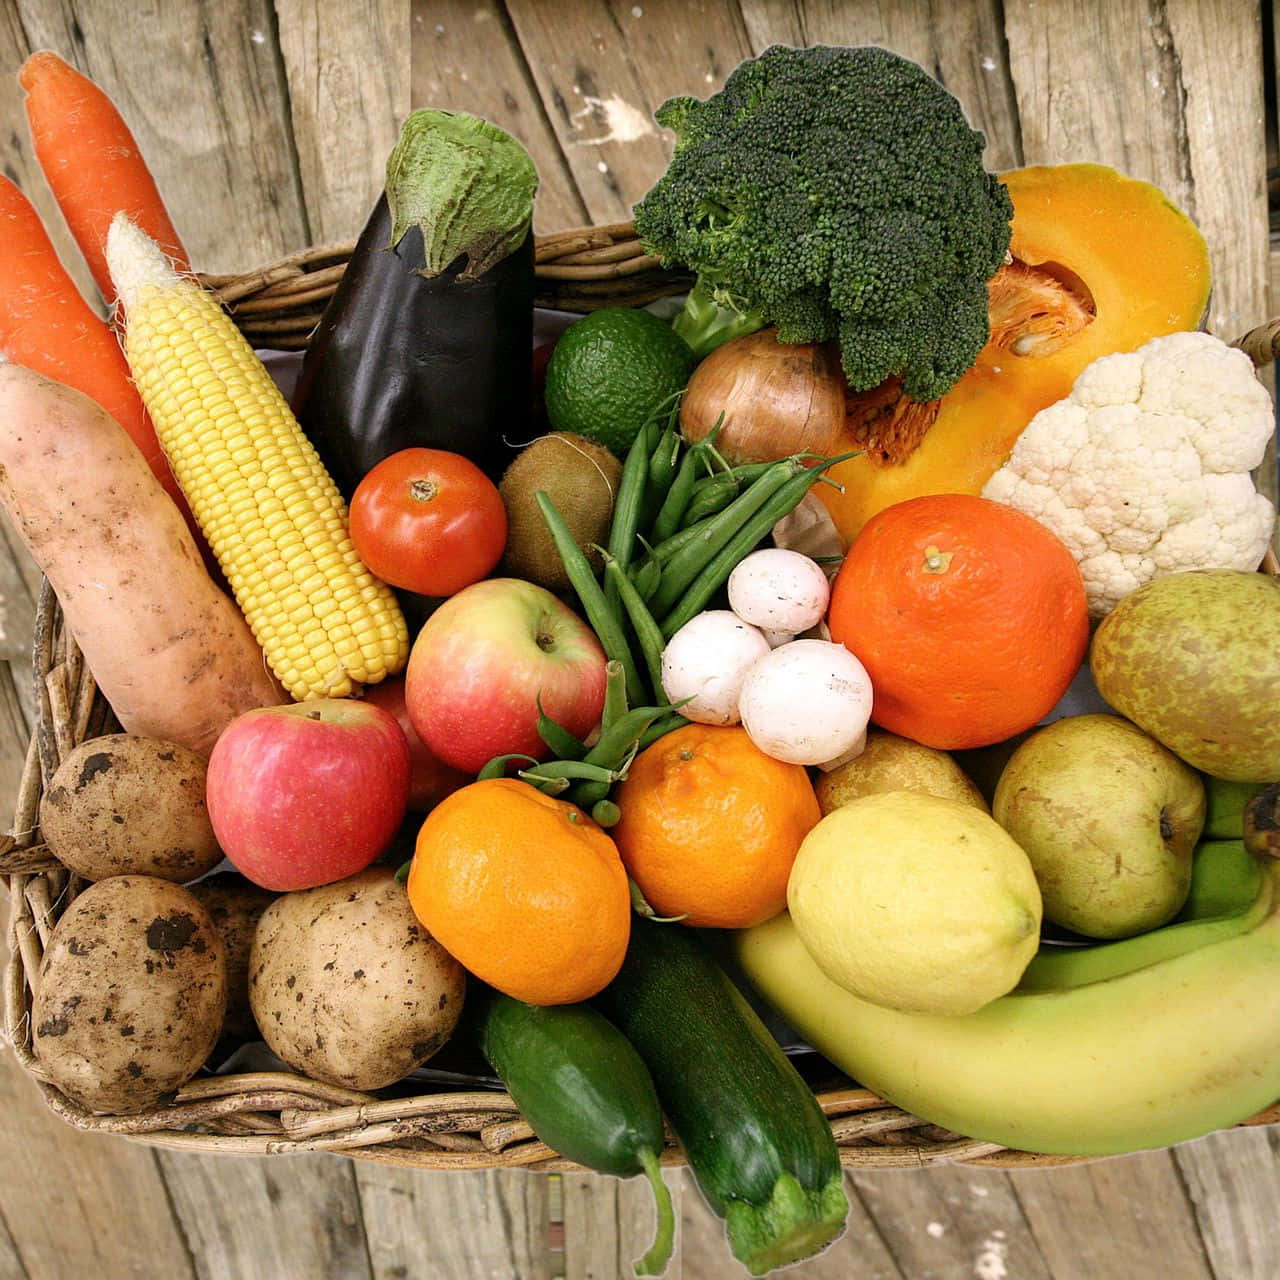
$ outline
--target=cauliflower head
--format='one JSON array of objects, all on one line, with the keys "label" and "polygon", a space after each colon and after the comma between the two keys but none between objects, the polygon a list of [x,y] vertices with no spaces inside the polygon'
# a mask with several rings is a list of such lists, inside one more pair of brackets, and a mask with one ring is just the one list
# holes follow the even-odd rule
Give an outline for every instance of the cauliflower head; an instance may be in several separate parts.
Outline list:
[{"label": "cauliflower head", "polygon": [[1274,530],[1276,513],[1271,501],[1256,491],[1250,472],[1260,464],[1277,422],[1271,401],[1248,356],[1206,333],[1181,332],[1153,339],[1134,352],[1102,356],[1084,369],[1067,397],[1036,414],[1017,441],[1007,461],[984,486],[983,496],[1018,508],[1051,528],[1073,552],[1082,571],[1092,617],[1103,617],[1125,596],[1154,577],[1177,571],[1208,568],[1257,569]]}]

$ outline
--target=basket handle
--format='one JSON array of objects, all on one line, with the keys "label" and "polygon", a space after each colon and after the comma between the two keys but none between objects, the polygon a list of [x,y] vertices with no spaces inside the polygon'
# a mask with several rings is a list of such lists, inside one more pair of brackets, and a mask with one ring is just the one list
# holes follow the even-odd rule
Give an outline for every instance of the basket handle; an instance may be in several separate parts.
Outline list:
[{"label": "basket handle", "polygon": [[1250,330],[1234,341],[1231,345],[1244,351],[1251,359],[1256,367],[1260,368],[1280,357],[1280,318],[1274,318]]}]

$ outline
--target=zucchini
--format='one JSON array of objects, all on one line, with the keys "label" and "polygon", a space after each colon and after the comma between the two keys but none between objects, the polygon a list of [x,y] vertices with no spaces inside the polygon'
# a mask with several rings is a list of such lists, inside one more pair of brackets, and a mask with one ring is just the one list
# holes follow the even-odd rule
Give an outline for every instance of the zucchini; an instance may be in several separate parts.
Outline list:
[{"label": "zucchini", "polygon": [[654,1244],[634,1265],[638,1275],[661,1275],[670,1260],[674,1238],[674,1216],[669,1192],[661,1177],[658,1156],[665,1142],[661,1110],[651,1077],[635,1050],[608,1020],[588,1005],[531,1006],[494,990],[481,997],[476,1032],[481,1051],[541,1141],[575,1162],[619,1178],[645,1174],[654,1193],[657,1222]]},{"label": "zucchini", "polygon": [[700,1188],[714,1211],[725,1220],[730,1247],[753,1276],[817,1254],[842,1233],[848,1209],[838,1151],[829,1125],[812,1092],[695,932],[682,926],[657,924],[634,916],[630,943],[620,973],[596,1001],[632,1044],[650,1069],[662,1107],[681,1143]]}]

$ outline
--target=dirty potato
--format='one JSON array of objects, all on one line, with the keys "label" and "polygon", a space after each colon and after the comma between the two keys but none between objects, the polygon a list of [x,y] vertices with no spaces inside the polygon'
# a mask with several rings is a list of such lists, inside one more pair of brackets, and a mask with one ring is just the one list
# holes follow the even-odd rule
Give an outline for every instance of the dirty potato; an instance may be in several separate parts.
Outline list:
[{"label": "dirty potato", "polygon": [[213,1049],[224,1017],[227,987],[224,947],[205,908],[185,888],[153,877],[125,876],[101,880],[76,898],[56,925],[41,962],[32,1013],[34,1051],[48,1079],[79,1104],[93,1111],[128,1114],[144,1110],[194,1076]]},{"label": "dirty potato", "polygon": [[205,906],[225,947],[228,983],[227,1009],[222,1035],[239,1043],[261,1039],[250,1007],[248,993],[248,976],[252,943],[258,921],[266,908],[279,895],[254,884],[236,872],[223,872],[188,886],[189,891]]},{"label": "dirty potato", "polygon": [[205,800],[206,760],[185,746],[130,734],[114,734],[88,740],[64,759],[42,797],[39,815],[44,840],[61,863],[93,882],[117,875],[147,875],[183,884],[210,870],[223,858],[208,818]]},{"label": "dirty potato", "polygon": [[417,923],[404,890],[387,867],[375,866],[337,883],[282,895],[264,911],[255,935],[250,964],[249,991],[253,1016],[269,1047],[289,1065],[314,1079],[358,1090],[372,1090],[396,1082],[433,1055],[451,1035],[462,1009],[465,978],[460,965]]}]

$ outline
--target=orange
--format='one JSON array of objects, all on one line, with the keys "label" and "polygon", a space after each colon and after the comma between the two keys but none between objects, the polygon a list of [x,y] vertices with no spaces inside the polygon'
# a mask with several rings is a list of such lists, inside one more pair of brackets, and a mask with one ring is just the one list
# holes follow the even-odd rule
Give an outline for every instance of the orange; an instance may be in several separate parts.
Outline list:
[{"label": "orange", "polygon": [[785,907],[788,876],[802,840],[822,815],[805,768],[766,756],[740,727],[717,727],[693,724],[665,735],[637,756],[614,796],[623,816],[611,830],[627,870],[659,916],[685,916],[684,924],[701,927],[746,928],[770,919]]},{"label": "orange", "polygon": [[886,730],[940,750],[973,748],[1001,742],[1037,724],[1055,706],[1080,667],[1088,645],[1089,623],[1083,579],[1070,549],[1046,527],[1019,510],[976,496],[946,493],[917,498],[890,506],[871,519],[851,546],[833,587],[828,621],[832,636],[855,653],[870,675],[874,692],[872,720]]},{"label": "orange", "polygon": [[410,903],[421,924],[467,970],[504,993],[531,1004],[544,1005],[579,1002],[596,994],[618,973],[629,941],[631,910],[628,879],[613,840],[579,809],[514,778],[473,782],[447,797],[428,815],[419,832],[407,884]]}]

